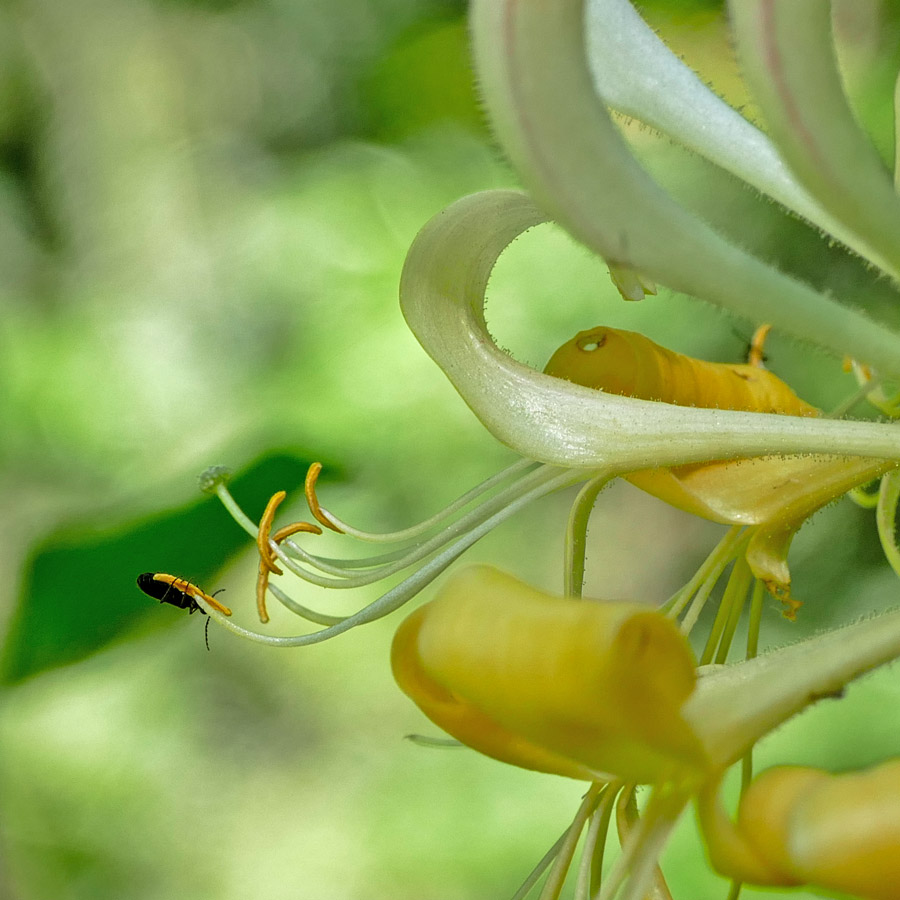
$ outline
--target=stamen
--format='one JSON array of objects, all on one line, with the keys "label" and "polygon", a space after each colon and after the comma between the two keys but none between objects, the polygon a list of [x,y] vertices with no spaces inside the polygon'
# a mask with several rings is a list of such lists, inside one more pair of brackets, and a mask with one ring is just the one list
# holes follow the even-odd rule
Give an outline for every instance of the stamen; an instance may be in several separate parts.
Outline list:
[{"label": "stamen", "polygon": [[[624,846],[630,835],[640,823],[635,785],[629,785],[621,792],[615,805],[616,825],[620,845]],[[671,894],[660,867],[656,864],[655,869],[653,889],[646,894],[657,900],[672,900]]]},{"label": "stamen", "polygon": [[748,364],[758,368],[765,368],[766,357],[764,351],[764,344],[772,328],[771,324],[762,324],[757,328],[752,337],[748,355]]},{"label": "stamen", "polygon": [[[611,900],[615,897],[625,900],[642,900],[653,885],[656,863],[667,840],[690,795],[688,789],[671,784],[664,790],[654,787],[642,817],[630,832],[619,856],[616,860],[595,900]],[[624,886],[623,893],[617,893]]]},{"label": "stamen", "polygon": [[889,395],[886,391],[883,382],[883,376],[867,365],[861,364],[851,358],[845,358],[843,367],[845,371],[852,371],[860,387],[858,391],[852,394],[829,414],[833,418],[839,418],[845,415],[858,403],[864,399],[886,416],[890,418],[897,418],[900,413],[900,394]]},{"label": "stamen", "polygon": [[297,522],[283,527],[270,535],[275,513],[286,497],[286,492],[282,490],[275,493],[270,499],[260,520],[257,541],[260,556],[256,589],[257,608],[260,620],[265,625],[269,620],[266,604],[266,595],[269,584],[270,574],[283,575],[283,571],[275,562],[274,554],[280,541],[291,535],[301,532],[319,534],[323,533],[320,527],[308,522]]},{"label": "stamen", "polygon": [[[762,580],[756,579],[754,584],[749,615],[746,656],[747,661],[756,658],[758,651],[758,643],[764,598],[766,594],[765,586]],[[740,794],[742,798],[752,782],[754,764],[753,747],[751,746],[741,760],[741,781]],[[738,900],[743,884],[740,880],[733,880],[731,886],[727,900]]]},{"label": "stamen", "polygon": [[602,870],[608,831],[616,799],[622,786],[620,782],[612,782],[608,786],[590,820],[582,851],[582,856],[576,881],[575,900],[588,900],[598,892],[602,884]]},{"label": "stamen", "polygon": [[[410,545],[393,561],[370,568],[371,560],[365,564],[366,572],[349,574],[343,570],[334,577],[326,577],[309,570],[286,554],[281,548],[273,548],[277,558],[290,571],[299,577],[317,586],[346,589],[364,586],[387,578],[423,560],[459,536],[491,518],[500,511],[506,519],[516,498],[526,495],[532,488],[560,477],[558,469],[543,465],[519,479],[430,537]],[[591,476],[590,472],[580,474],[569,471],[568,483],[575,483]],[[350,570],[355,567],[348,562],[346,569]]]},{"label": "stamen", "polygon": [[359,558],[335,558],[318,556],[310,553],[291,540],[286,540],[283,544],[283,549],[286,554],[301,561],[314,568],[327,574],[331,574],[341,578],[347,577],[347,571],[351,569],[363,569],[376,568],[399,559],[409,551],[409,547],[400,547],[388,552],[374,556]]},{"label": "stamen", "polygon": [[328,626],[337,624],[345,620],[347,616],[336,616],[318,612],[298,603],[273,584],[268,584],[268,591],[274,595],[285,607],[295,614],[313,623]]},{"label": "stamen", "polygon": [[736,576],[733,597],[726,625],[721,638],[715,660],[715,664],[723,664],[727,661],[727,657],[748,596],[749,587],[754,581],[752,574],[746,562],[746,557],[742,557],[735,563],[735,569],[739,569],[739,581]]},{"label": "stamen", "polygon": [[315,490],[321,464],[315,463],[311,466],[307,476],[306,491],[307,501],[315,518],[332,529],[364,541],[378,543],[397,543],[413,539],[421,536],[450,518],[478,497],[486,493],[504,481],[537,468],[542,465],[532,460],[522,459],[487,479],[466,492],[436,514],[409,528],[393,532],[381,533],[367,531],[353,527],[320,505]]},{"label": "stamen", "polygon": [[[429,555],[435,554],[406,578],[376,600],[351,615],[343,617],[327,617],[295,604],[272,585],[267,588],[284,604],[309,620],[328,624],[318,632],[289,636],[277,636],[251,631],[222,616],[216,616],[218,623],[235,633],[255,641],[273,646],[286,647],[304,646],[327,640],[353,628],[376,620],[396,610],[423,589],[478,540],[502,522],[536,499],[598,475],[597,471],[576,471],[541,465],[453,523],[445,531],[420,545],[404,559],[407,566]],[[223,483],[218,483],[214,489],[238,523],[256,537],[258,533],[257,527],[239,508]],[[277,545],[270,543],[270,547],[279,562],[294,571],[300,569],[307,580],[313,581],[312,573],[304,570]],[[386,569],[396,570],[398,563],[380,569],[383,578]],[[338,585],[345,583],[339,579],[328,579]]]},{"label": "stamen", "polygon": [[700,666],[708,665],[715,658],[716,663],[724,663],[752,578],[752,574],[745,556],[741,555],[736,559],[730,575],[715,619],[699,662]]},{"label": "stamen", "polygon": [[572,823],[566,832],[541,893],[539,900],[557,900],[560,896],[582,832],[586,824],[608,787],[606,783],[598,782],[592,784],[585,795]]},{"label": "stamen", "polygon": [[524,900],[541,877],[557,857],[566,840],[569,833],[569,828],[567,828],[536,865],[510,900]]},{"label": "stamen", "polygon": [[276,510],[286,497],[286,492],[282,490],[275,493],[270,499],[260,520],[257,536],[257,542],[259,553],[258,575],[256,585],[256,602],[260,622],[266,624],[269,620],[266,604],[266,596],[270,572],[281,576],[284,572],[276,565],[269,544],[271,528]]},{"label": "stamen", "polygon": [[758,643],[764,599],[766,594],[764,582],[759,579],[755,579],[749,615],[746,659],[754,659],[758,653]]},{"label": "stamen", "polygon": [[276,510],[286,497],[286,492],[282,490],[272,495],[260,520],[257,536],[257,542],[260,558],[260,569],[280,575],[284,574],[275,563],[269,544],[270,533]]},{"label": "stamen", "polygon": [[312,523],[301,521],[284,526],[276,531],[271,536],[271,541],[276,544],[280,544],[288,537],[298,533],[310,533],[319,535],[322,534],[322,529]]},{"label": "stamen", "polygon": [[343,529],[336,525],[326,513],[321,509],[316,493],[316,486],[319,475],[322,469],[322,464],[319,462],[314,462],[309,467],[305,481],[305,495],[310,511],[315,519],[330,529],[338,533],[343,533]]},{"label": "stamen", "polygon": [[[265,624],[269,622],[269,617],[266,604],[266,595],[269,585],[269,577],[272,570],[268,566],[266,560],[260,555],[258,570],[258,575],[256,585],[256,600],[258,615],[261,623]],[[276,574],[283,574],[280,570],[276,570]]]},{"label": "stamen", "polygon": [[[734,525],[727,532],[688,582],[660,607],[661,611],[673,619],[678,617],[698,590],[705,585],[710,577],[715,574],[710,591],[723,570],[737,555],[739,544],[743,543],[740,536],[745,526]],[[685,619],[684,633],[688,635],[700,611],[698,608],[695,613],[693,605]]]}]

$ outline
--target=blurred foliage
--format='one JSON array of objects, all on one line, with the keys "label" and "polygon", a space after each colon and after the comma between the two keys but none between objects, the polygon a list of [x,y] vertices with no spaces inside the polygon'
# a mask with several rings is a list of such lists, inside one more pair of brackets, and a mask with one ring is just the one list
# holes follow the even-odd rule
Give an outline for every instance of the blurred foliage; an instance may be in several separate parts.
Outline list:
[{"label": "blurred foliage", "polygon": [[[516,184],[481,120],[468,62],[463,3],[431,0],[19,0],[0,7],[0,487],[4,691],[0,706],[0,898],[43,900],[401,898],[449,900],[510,893],[567,824],[582,786],[511,770],[465,751],[430,752],[399,741],[402,733],[431,728],[392,686],[386,657],[391,619],[330,643],[283,655],[213,631],[208,655],[194,621],[150,602],[133,584],[142,570],[165,569],[227,592],[237,618],[252,613],[255,566],[249,542],[215,501],[197,499],[195,475],[214,461],[243,472],[234,489],[252,516],[279,487],[295,496],[309,454],[338,462],[325,470],[328,504],[367,528],[402,527],[432,512],[510,459],[479,425],[405,329],[395,299],[404,254],[419,227],[440,208],[470,191]],[[676,349],[713,359],[741,359],[747,329],[700,303],[666,292],[637,304],[621,304],[602,264],[548,225],[525,236],[505,253],[492,279],[489,312],[499,343],[536,366],[576,331],[599,323],[641,330]],[[643,130],[628,131],[656,177],[725,231],[736,218],[758,222],[756,251],[888,319],[887,291],[848,257],[707,165]],[[665,597],[705,556],[716,532],[618,484],[603,494],[591,526],[590,590],[612,596]],[[897,589],[876,548],[870,517],[842,503],[818,515],[796,540],[793,569],[805,630],[889,603]],[[825,708],[785,729],[764,746],[770,761],[844,762],[890,743],[897,688],[880,676],[852,689],[837,725]],[[893,144],[884,99],[897,52],[897,5],[845,2],[848,66],[855,105],[887,157]],[[666,39],[727,96],[742,103],[718,2],[656,2],[642,5]],[[567,499],[560,496],[490,536],[471,553],[555,590]],[[770,366],[813,402],[828,407],[852,389],[852,379],[820,354],[775,336],[769,346]],[[684,896],[725,895],[725,885],[706,872],[688,821],[670,855]],[[770,644],[793,639],[772,605],[766,624]],[[884,729],[858,749],[856,721]],[[272,627],[288,632],[297,627],[276,609]]]},{"label": "blurred foliage", "polygon": [[474,77],[471,67],[467,25],[463,19],[455,18],[448,21],[431,22],[411,29],[400,38],[391,52],[375,70],[366,87],[367,107],[369,115],[369,134],[380,141],[396,141],[441,122],[452,122],[486,136],[487,131],[476,96]]},{"label": "blurred foliage", "polygon": [[[218,498],[210,497],[135,523],[104,524],[102,530],[94,526],[52,535],[35,550],[34,558],[26,568],[21,600],[9,628],[3,653],[2,682],[10,684],[35,675],[46,669],[78,661],[134,629],[138,623],[176,621],[171,617],[161,618],[135,586],[135,574],[148,569],[177,575],[204,586],[246,542],[246,535],[223,513]],[[302,484],[312,459],[289,456],[270,456],[229,483],[231,493],[256,519],[262,514],[261,499],[279,490],[293,490]],[[334,468],[326,469],[325,481],[333,477]]]}]

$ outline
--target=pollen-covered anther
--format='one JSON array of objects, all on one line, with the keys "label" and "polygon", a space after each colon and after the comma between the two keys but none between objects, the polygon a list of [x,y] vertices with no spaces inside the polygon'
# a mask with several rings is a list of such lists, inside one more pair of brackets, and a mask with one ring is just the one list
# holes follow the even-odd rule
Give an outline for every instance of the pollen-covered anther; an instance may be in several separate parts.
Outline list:
[{"label": "pollen-covered anther", "polygon": [[283,575],[283,570],[276,564],[272,543],[278,544],[287,537],[301,532],[319,534],[323,533],[321,528],[315,524],[303,521],[284,526],[273,533],[271,531],[276,511],[286,497],[286,492],[282,490],[275,493],[270,499],[260,520],[257,541],[259,556],[259,564],[256,590],[257,608],[261,623],[267,623],[269,619],[266,604],[266,596],[270,574]]},{"label": "pollen-covered anther", "polygon": [[279,575],[284,573],[275,563],[273,554],[269,544],[271,529],[276,511],[286,497],[286,492],[282,490],[275,493],[269,500],[259,523],[257,542],[260,558],[260,565],[269,571]]},{"label": "pollen-covered anther", "polygon": [[316,494],[316,484],[323,465],[319,462],[314,462],[309,466],[305,482],[305,495],[310,510],[314,518],[324,526],[338,533],[345,532],[333,522],[326,511],[321,507]]},{"label": "pollen-covered anther", "polygon": [[758,327],[752,336],[749,351],[747,357],[747,361],[749,365],[759,368],[765,368],[765,364],[766,358],[764,350],[764,346],[767,338],[772,328],[771,324],[765,323]]}]

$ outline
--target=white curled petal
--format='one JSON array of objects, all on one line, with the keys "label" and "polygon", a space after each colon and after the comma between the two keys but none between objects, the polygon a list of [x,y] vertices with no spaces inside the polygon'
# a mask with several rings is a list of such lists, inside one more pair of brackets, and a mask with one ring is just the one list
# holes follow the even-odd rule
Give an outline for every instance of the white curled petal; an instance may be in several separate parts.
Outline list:
[{"label": "white curled petal", "polygon": [[769,454],[826,453],[900,459],[900,428],[880,424],[684,407],[607,394],[539,373],[515,361],[494,344],[484,320],[484,294],[490,273],[502,250],[523,231],[544,221],[544,217],[524,194],[508,191],[489,191],[465,197],[434,217],[420,232],[409,251],[401,278],[400,303],[410,329],[486,427],[498,438],[524,456],[562,466],[624,471],[696,461]]},{"label": "white curled petal", "polygon": [[900,281],[900,203],[889,174],[870,141],[856,121],[844,93],[831,33],[831,3],[819,0],[731,0],[730,9],[743,70],[767,123],[772,138],[796,177],[817,201],[886,260],[889,274]]},{"label": "white curled petal", "polygon": [[486,104],[499,137],[542,210],[609,262],[633,267],[662,284],[716,304],[754,321],[767,321],[783,331],[869,363],[882,372],[900,375],[900,337],[736,247],[675,201],[640,167],[617,131],[594,90],[586,59],[583,22],[584,0],[475,0],[472,7],[475,57]]},{"label": "white curled petal", "polygon": [[596,90],[607,105],[660,131],[759,190],[828,233],[882,269],[887,268],[882,258],[822,207],[795,180],[768,137],[708,88],[698,76],[661,41],[627,0],[590,0],[586,15],[588,59]]}]

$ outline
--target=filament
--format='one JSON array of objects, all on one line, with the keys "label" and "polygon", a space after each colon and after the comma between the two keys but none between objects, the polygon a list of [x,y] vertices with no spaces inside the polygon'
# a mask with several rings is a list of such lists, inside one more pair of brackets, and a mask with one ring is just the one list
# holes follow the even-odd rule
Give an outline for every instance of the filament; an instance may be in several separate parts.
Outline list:
[{"label": "filament", "polygon": [[523,900],[527,896],[543,874],[556,858],[564,844],[569,833],[569,828],[567,828],[536,865],[522,884],[512,897],[511,900]]},{"label": "filament", "polygon": [[[674,618],[680,615],[691,599],[714,573],[716,580],[728,563],[735,558],[740,543],[741,535],[744,526],[734,524],[727,532],[685,586],[678,591],[661,607],[661,611]],[[690,631],[688,627],[686,634]]]},{"label": "filament", "polygon": [[596,808],[600,799],[608,788],[607,783],[594,783],[587,791],[571,825],[567,830],[554,860],[549,874],[538,900],[559,900],[578,842],[586,824]]},{"label": "filament", "polygon": [[311,511],[318,520],[332,529],[349,535],[363,541],[382,543],[396,543],[419,537],[431,529],[436,527],[454,515],[474,500],[504,481],[542,465],[531,460],[522,459],[470,489],[436,514],[411,527],[399,531],[383,533],[371,532],[355,528],[320,506],[316,493],[315,487],[321,467],[321,463],[314,463],[310,468],[305,485],[307,501]]},{"label": "filament", "polygon": [[611,782],[605,791],[591,817],[584,843],[575,889],[575,900],[588,900],[600,888],[602,881],[602,868],[608,831],[616,799],[622,786],[620,782]]},{"label": "filament", "polygon": [[565,568],[565,596],[582,597],[586,564],[587,532],[590,517],[598,495],[608,482],[608,477],[598,476],[587,483],[579,493],[573,505],[569,516],[566,533],[565,550],[566,563]]},{"label": "filament", "polygon": [[725,659],[739,619],[752,577],[746,558],[742,555],[735,562],[730,575],[715,619],[699,662],[700,667],[712,662],[715,654],[715,663],[723,663]]},{"label": "filament", "polygon": [[[355,586],[376,581],[415,563],[421,564],[412,573],[377,599],[353,614],[343,617],[329,616],[307,609],[270,584],[268,588],[285,606],[308,620],[324,626],[321,630],[311,633],[287,636],[268,635],[245,628],[216,613],[216,621],[235,633],[252,640],[273,646],[290,647],[309,645],[323,641],[356,627],[376,620],[398,609],[433,580],[470,547],[491,530],[534,500],[599,474],[530,463],[506,469],[506,479],[513,468],[526,472],[519,479],[455,521],[442,532],[413,546],[412,550],[395,561],[363,575],[340,579],[321,579],[301,567],[271,538],[268,545],[279,562],[292,571],[300,570],[302,576],[313,583],[322,580],[329,586]],[[236,521],[256,538],[258,534],[257,527],[239,508],[223,483],[218,483],[215,490]]]},{"label": "filament", "polygon": [[[304,566],[293,559],[277,545],[270,544],[273,553],[284,566],[295,575],[316,586],[340,589],[350,589],[372,584],[394,575],[425,559],[457,537],[464,534],[500,512],[511,509],[510,505],[515,499],[531,490],[533,486],[539,486],[556,478],[560,470],[544,465],[522,476],[516,481],[428,538],[412,544],[403,549],[396,559],[371,567],[371,559],[365,562],[366,572],[350,573],[354,567],[351,561],[347,566],[348,572],[333,576],[325,576]],[[572,480],[583,481],[584,475],[578,474]],[[309,564],[318,567],[314,559]]]},{"label": "filament", "polygon": [[[601,888],[593,900],[610,900],[617,896],[624,900],[643,900],[653,884],[659,856],[675,824],[687,801],[687,794],[676,793],[664,794],[655,787],[652,792],[644,814],[628,835],[620,854]],[[624,888],[622,894],[618,894],[619,888]]]}]

